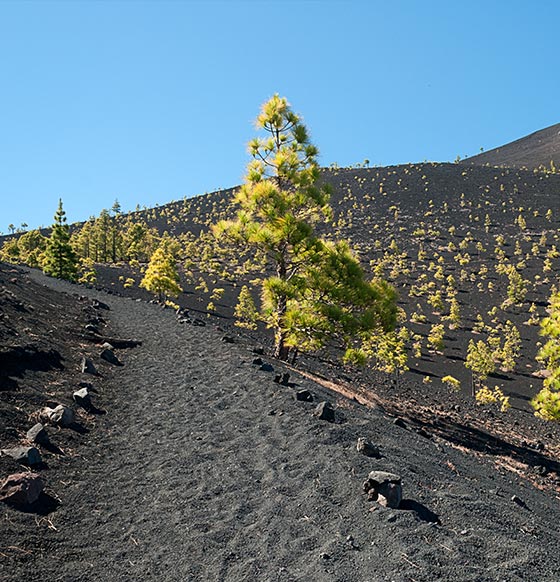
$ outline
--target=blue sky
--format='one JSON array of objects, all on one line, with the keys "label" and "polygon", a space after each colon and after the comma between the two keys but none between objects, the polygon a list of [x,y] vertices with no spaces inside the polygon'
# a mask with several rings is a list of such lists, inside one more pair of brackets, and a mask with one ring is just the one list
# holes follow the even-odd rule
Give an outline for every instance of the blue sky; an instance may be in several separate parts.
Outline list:
[{"label": "blue sky", "polygon": [[49,225],[61,196],[70,221],[82,220],[119,200],[124,210],[154,205],[240,183],[248,160],[245,145],[255,134],[253,123],[262,102],[276,92],[287,97],[296,111],[302,114],[321,153],[321,164],[350,165],[368,158],[372,164],[388,165],[426,160],[447,161],[499,145],[560,121],[558,28],[560,4],[554,0],[418,1],[298,0],[197,1],[13,2],[2,0],[0,6],[0,231],[7,232],[8,224]]}]

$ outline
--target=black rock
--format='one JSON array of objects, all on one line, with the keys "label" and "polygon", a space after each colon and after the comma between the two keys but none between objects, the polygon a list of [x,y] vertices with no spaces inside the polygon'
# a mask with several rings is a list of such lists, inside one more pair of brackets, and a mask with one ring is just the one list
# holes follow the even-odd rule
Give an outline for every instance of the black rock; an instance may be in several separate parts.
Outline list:
[{"label": "black rock", "polygon": [[298,391],[295,396],[296,400],[306,402],[313,402],[313,396],[311,392],[308,390],[304,389],[299,391]]},{"label": "black rock", "polygon": [[81,371],[82,373],[86,373],[94,375],[98,374],[97,370],[93,362],[90,358],[84,357],[82,357],[81,366]]},{"label": "black rock", "polygon": [[288,386],[290,377],[290,374],[286,372],[282,374],[280,378],[279,383],[285,386]]},{"label": "black rock", "polygon": [[319,403],[315,410],[312,414],[321,420],[324,420],[330,422],[335,422],[335,412],[333,407],[331,403],[327,401],[322,401],[324,402]]},{"label": "black rock", "polygon": [[26,436],[27,440],[34,443],[46,445],[50,444],[50,439],[46,429],[41,423],[37,423],[31,428],[27,431]]},{"label": "black rock", "polygon": [[25,446],[18,446],[11,448],[2,450],[2,453],[12,458],[18,462],[30,466],[38,465],[42,463],[42,459],[40,453],[37,448]]},{"label": "black rock", "polygon": [[228,335],[221,337],[221,341],[224,343],[232,344],[234,343],[234,339],[230,336],[226,336]]},{"label": "black rock", "polygon": [[260,366],[259,370],[267,372],[273,372],[274,370],[273,366],[270,364],[265,362]]},{"label": "black rock", "polygon": [[393,421],[393,424],[399,427],[406,429],[407,427],[407,426],[404,420],[398,417]]},{"label": "black rock", "polygon": [[259,357],[257,358],[255,358],[252,362],[252,364],[261,366],[263,364],[263,360]]},{"label": "black rock", "polygon": [[92,302],[92,306],[96,309],[110,310],[110,307],[106,304],[96,299],[93,299]]},{"label": "black rock", "polygon": [[262,347],[254,347],[252,351],[253,354],[258,355],[264,355],[264,348]]},{"label": "black rock", "polygon": [[89,388],[85,387],[73,393],[73,398],[76,403],[80,406],[87,410],[91,409],[92,407],[91,397],[88,389]]},{"label": "black rock", "polygon": [[101,359],[102,359],[112,364],[117,366],[121,366],[123,365],[117,357],[112,349],[104,348],[106,349],[103,349],[100,355]]}]

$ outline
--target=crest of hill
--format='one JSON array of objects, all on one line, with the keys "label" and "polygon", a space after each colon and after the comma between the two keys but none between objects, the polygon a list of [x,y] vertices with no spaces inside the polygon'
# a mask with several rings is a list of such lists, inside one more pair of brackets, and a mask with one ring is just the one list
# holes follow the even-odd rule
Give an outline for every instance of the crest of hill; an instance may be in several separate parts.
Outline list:
[{"label": "crest of hill", "polygon": [[560,165],[560,123],[551,126],[499,147],[463,160],[463,164],[485,165],[532,169],[543,167],[551,170],[551,161],[557,169]]}]

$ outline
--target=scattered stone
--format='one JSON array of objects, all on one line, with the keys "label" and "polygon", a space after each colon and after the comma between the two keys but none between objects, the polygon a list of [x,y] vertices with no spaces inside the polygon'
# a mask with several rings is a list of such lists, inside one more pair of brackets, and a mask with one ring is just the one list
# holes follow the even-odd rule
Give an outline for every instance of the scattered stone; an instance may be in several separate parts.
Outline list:
[{"label": "scattered stone", "polygon": [[318,419],[323,420],[330,422],[335,422],[335,412],[333,407],[331,403],[327,401],[322,401],[324,402],[320,402],[313,413]]},{"label": "scattered stone", "polygon": [[511,501],[515,503],[519,506],[524,508],[526,507],[526,503],[520,498],[516,495],[514,495],[511,497]]},{"label": "scattered stone", "polygon": [[17,446],[15,447],[6,449],[2,449],[2,454],[10,457],[17,462],[30,466],[38,465],[42,463],[42,459],[40,453],[37,448],[26,446]]},{"label": "scattered stone", "polygon": [[406,429],[407,427],[406,423],[405,422],[402,418],[397,417],[393,422],[393,424],[399,427]]},{"label": "scattered stone", "polygon": [[93,299],[92,302],[92,306],[96,309],[110,310],[110,307],[106,304],[96,299]]},{"label": "scattered stone", "polygon": [[106,349],[113,350],[115,349],[113,345],[107,341],[105,341],[101,346],[102,349]]},{"label": "scattered stone", "polygon": [[288,373],[279,373],[275,375],[274,382],[286,386],[290,383],[289,382],[290,374]]},{"label": "scattered stone", "polygon": [[402,490],[401,477],[395,474],[382,471],[371,471],[368,477],[368,480],[363,483],[364,490],[368,495],[369,500],[377,501],[383,507],[398,508],[402,500]]},{"label": "scattered stone", "polygon": [[37,423],[31,428],[26,432],[26,437],[28,441],[33,443],[45,445],[50,445],[50,439],[46,429],[43,424]]},{"label": "scattered stone", "polygon": [[93,385],[91,382],[81,381],[77,385],[81,388],[87,388],[89,391],[94,393],[98,393],[98,391]]},{"label": "scattered stone", "polygon": [[235,339],[230,336],[225,335],[225,336],[222,337],[221,340],[224,343],[233,344]]},{"label": "scattered stone", "polygon": [[115,354],[113,350],[112,349],[104,348],[100,354],[100,358],[106,361],[111,364],[118,366],[122,366],[123,365]]},{"label": "scattered stone", "polygon": [[85,326],[85,330],[95,335],[100,335],[100,331],[98,327],[95,325],[90,323],[86,325]]},{"label": "scattered stone", "polygon": [[262,347],[254,347],[252,351],[253,354],[256,355],[264,355],[264,348]]},{"label": "scattered stone", "polygon": [[259,357],[258,357],[254,359],[253,359],[252,363],[253,365],[257,365],[261,366],[263,364],[263,360]]},{"label": "scattered stone", "polygon": [[206,326],[206,322],[202,320],[198,319],[194,319],[192,322],[192,325],[195,326],[204,327]]},{"label": "scattered stone", "polygon": [[98,374],[97,370],[92,360],[91,359],[84,356],[81,361],[81,371],[82,373],[86,373],[94,375]]},{"label": "scattered stone", "polygon": [[83,408],[87,410],[91,410],[92,406],[91,396],[87,387],[83,387],[73,393],[73,398],[76,403]]},{"label": "scattered stone", "polygon": [[64,405],[59,405],[52,409],[47,407],[42,410],[39,415],[40,418],[52,424],[61,426],[62,427],[68,427],[74,424],[75,420],[75,414],[72,409]]},{"label": "scattered stone", "polygon": [[38,500],[44,488],[44,483],[40,476],[30,471],[25,473],[18,473],[9,475],[0,486],[0,500],[9,503],[17,505],[26,505],[31,504]]},{"label": "scattered stone", "polygon": [[297,392],[295,396],[296,400],[306,402],[313,402],[313,396],[312,394],[309,390],[303,389]]},{"label": "scattered stone", "polygon": [[323,551],[320,555],[320,558],[324,560],[330,560],[331,558],[331,557],[328,553],[324,552]]},{"label": "scattered stone", "polygon": [[371,457],[380,458],[380,452],[378,447],[364,437],[359,437],[357,441],[356,449],[360,453],[366,456]]},{"label": "scattered stone", "polygon": [[274,372],[274,369],[272,365],[270,364],[265,362],[260,366],[259,370],[267,372]]}]

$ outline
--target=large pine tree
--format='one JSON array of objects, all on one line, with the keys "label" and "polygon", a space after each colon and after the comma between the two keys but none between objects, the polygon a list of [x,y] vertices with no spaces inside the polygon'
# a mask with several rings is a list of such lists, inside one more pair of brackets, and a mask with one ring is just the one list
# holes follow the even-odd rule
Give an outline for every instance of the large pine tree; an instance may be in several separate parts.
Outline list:
[{"label": "large pine tree", "polygon": [[61,198],[59,201],[59,205],[54,217],[54,221],[50,237],[47,242],[42,263],[43,270],[47,275],[62,279],[75,280],[77,272],[78,259],[70,243],[70,236],[69,227],[66,221],[66,216]]},{"label": "large pine tree", "polygon": [[275,95],[262,106],[256,126],[265,132],[266,137],[253,139],[248,146],[253,160],[249,163],[245,182],[235,199],[240,208],[235,221],[218,223],[213,231],[218,235],[235,240],[266,257],[268,273],[262,275],[263,318],[275,333],[275,357],[286,359],[290,346],[314,350],[334,338],[345,349],[353,348],[355,341],[374,329],[382,332],[393,328],[396,320],[396,306],[394,290],[382,282],[368,283],[358,262],[345,244],[328,244],[319,237],[315,229],[319,222],[329,219],[333,212],[329,204],[330,190],[327,185],[319,183],[318,150],[310,141],[307,130],[300,117],[293,112],[285,98]]}]

